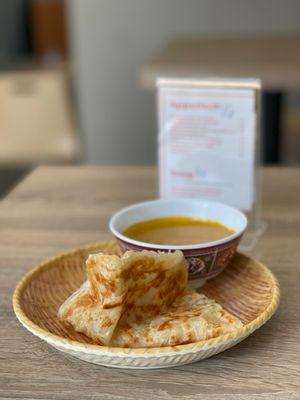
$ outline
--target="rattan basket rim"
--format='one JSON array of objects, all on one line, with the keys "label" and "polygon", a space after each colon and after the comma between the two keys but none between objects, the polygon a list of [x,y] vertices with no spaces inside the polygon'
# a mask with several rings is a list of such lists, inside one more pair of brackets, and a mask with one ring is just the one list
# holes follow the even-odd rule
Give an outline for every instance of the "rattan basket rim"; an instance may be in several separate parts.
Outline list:
[{"label": "rattan basket rim", "polygon": [[280,297],[280,293],[279,284],[277,279],[267,266],[256,260],[241,253],[237,253],[239,256],[249,260],[261,268],[273,287],[272,296],[270,303],[262,313],[254,320],[233,332],[218,337],[187,344],[173,346],[146,348],[122,348],[83,343],[56,335],[40,327],[30,320],[22,309],[21,300],[22,293],[30,281],[43,270],[50,268],[53,264],[58,262],[65,258],[79,254],[96,251],[100,247],[112,245],[113,240],[101,242],[80,246],[61,253],[45,260],[34,267],[21,278],[16,287],[13,296],[13,308],[17,318],[23,326],[35,335],[57,347],[64,348],[87,353],[100,354],[113,354],[117,356],[140,356],[167,355],[166,353],[182,352],[189,351],[196,351],[202,348],[218,346],[229,341],[233,341],[239,338],[245,337],[264,324],[274,313],[279,305]]}]

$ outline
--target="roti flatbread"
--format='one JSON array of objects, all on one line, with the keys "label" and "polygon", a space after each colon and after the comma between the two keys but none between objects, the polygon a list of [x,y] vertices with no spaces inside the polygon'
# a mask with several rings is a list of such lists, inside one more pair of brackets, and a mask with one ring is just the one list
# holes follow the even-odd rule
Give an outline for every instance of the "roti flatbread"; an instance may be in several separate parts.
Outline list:
[{"label": "roti flatbread", "polygon": [[125,266],[120,258],[114,255],[105,255],[100,253],[98,254],[89,256],[86,263],[86,267],[88,280],[74,293],[63,303],[58,312],[58,318],[67,325],[71,325],[77,331],[85,334],[99,343],[108,344],[111,338],[122,313],[124,300],[126,293],[126,288],[122,276]]},{"label": "roti flatbread", "polygon": [[90,255],[86,263],[88,280],[72,295],[61,306],[58,313],[58,318],[67,325],[71,325],[76,331],[83,333],[102,344],[109,344],[115,329],[121,316],[133,322],[142,320],[145,314],[150,317],[158,314],[161,309],[173,303],[175,299],[182,295],[187,285],[187,273],[186,262],[181,252],[177,251],[171,254],[150,252],[145,251],[140,253],[128,251],[122,257],[101,254]]},{"label": "roti flatbread", "polygon": [[242,327],[241,321],[229,313],[213,300],[209,299],[203,294],[187,290],[185,294],[170,306],[155,316],[144,315],[142,321],[133,321],[127,318],[121,319],[112,338],[110,345],[118,347],[152,347],[171,346],[195,342],[208,339],[231,332],[236,329]]},{"label": "roti flatbread", "polygon": [[128,251],[122,257],[105,255],[101,253],[89,256],[86,264],[88,280],[73,294],[67,299],[59,309],[58,316],[65,325],[70,325],[77,331],[85,334],[96,342],[105,345],[120,347],[149,347],[170,346],[194,342],[215,337],[232,331],[242,326],[242,322],[225,310],[213,300],[187,288],[187,271],[186,262],[182,252],[178,251],[173,253],[137,252]]}]

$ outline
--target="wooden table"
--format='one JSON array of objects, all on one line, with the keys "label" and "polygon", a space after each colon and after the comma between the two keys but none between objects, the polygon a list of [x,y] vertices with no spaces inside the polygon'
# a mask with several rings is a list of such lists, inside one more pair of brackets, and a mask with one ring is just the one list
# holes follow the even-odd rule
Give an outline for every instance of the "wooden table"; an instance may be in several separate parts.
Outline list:
[{"label": "wooden table", "polygon": [[170,369],[143,371],[110,369],[82,362],[61,353],[27,332],[17,321],[12,310],[11,297],[16,283],[31,266],[45,258],[70,247],[109,238],[107,223],[110,215],[121,207],[133,202],[156,197],[156,171],[152,167],[41,167],[36,170],[0,204],[0,293],[1,297],[0,330],[0,399],[28,398],[33,399],[174,399],[243,400],[300,399],[300,328],[299,290],[300,266],[300,169],[264,169],[264,217],[270,226],[253,253],[268,265],[276,274],[281,284],[282,298],[280,308],[274,317],[263,327],[237,346],[212,358],[193,364]]},{"label": "wooden table", "polygon": [[148,89],[154,89],[157,76],[168,77],[195,77],[199,76],[236,77],[256,77],[261,79],[264,89],[263,104],[263,115],[262,128],[264,135],[265,163],[276,163],[280,160],[281,118],[282,93],[289,90],[294,91],[300,89],[300,36],[287,36],[285,37],[264,37],[216,38],[212,37],[202,38],[180,38],[173,40],[160,52],[142,66],[140,73],[140,82],[142,87]]}]

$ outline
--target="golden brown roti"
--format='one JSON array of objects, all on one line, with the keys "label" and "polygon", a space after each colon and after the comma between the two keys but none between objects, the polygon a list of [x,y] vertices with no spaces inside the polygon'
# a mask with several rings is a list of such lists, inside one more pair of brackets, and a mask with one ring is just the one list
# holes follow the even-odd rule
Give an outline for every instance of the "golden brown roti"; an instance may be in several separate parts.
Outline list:
[{"label": "golden brown roti", "polygon": [[145,314],[150,317],[158,314],[162,308],[171,305],[177,297],[181,296],[187,285],[187,272],[185,260],[181,252],[177,251],[171,254],[148,252],[135,253],[130,251],[125,253],[122,257],[105,255],[101,253],[89,256],[86,264],[88,281],[83,284],[74,294],[67,299],[59,309],[58,316],[66,325],[71,325],[76,330],[105,345],[109,344],[115,329],[121,316],[132,321],[140,321]]},{"label": "golden brown roti", "polygon": [[173,253],[135,252],[128,251],[122,257],[105,255],[101,253],[89,256],[87,263],[87,281],[72,295],[65,302],[60,308],[58,316],[65,324],[70,325],[76,330],[87,335],[100,344],[122,347],[153,347],[184,344],[211,338],[230,332],[242,326],[242,322],[230,314],[214,301],[201,294],[187,289],[187,273],[186,262],[182,253],[178,251]]},{"label": "golden brown roti", "polygon": [[112,336],[123,310],[124,300],[126,293],[126,288],[122,276],[125,266],[120,258],[114,255],[105,255],[101,254],[90,255],[86,263],[88,280],[73,294],[63,303],[58,312],[58,317],[67,325],[72,325],[74,329],[87,335],[96,341],[104,344],[108,344]]},{"label": "golden brown roti", "polygon": [[110,344],[111,346],[124,347],[151,347],[170,346],[194,342],[211,338],[230,332],[238,328],[243,327],[241,321],[227,312],[218,304],[213,300],[209,299],[204,295],[196,292],[187,290],[187,292],[171,305],[163,310],[155,316],[144,315],[141,321],[133,321],[127,318],[122,318],[117,327]]}]

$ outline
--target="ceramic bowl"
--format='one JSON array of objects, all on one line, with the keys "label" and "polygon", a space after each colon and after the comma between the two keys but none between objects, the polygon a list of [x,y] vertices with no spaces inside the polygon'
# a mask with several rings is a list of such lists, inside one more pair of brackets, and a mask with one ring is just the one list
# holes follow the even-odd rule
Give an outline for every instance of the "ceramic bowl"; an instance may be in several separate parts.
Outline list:
[{"label": "ceramic bowl", "polygon": [[[247,217],[239,210],[224,204],[205,200],[201,201],[186,199],[176,199],[172,200],[156,200],[144,202],[132,205],[121,210],[114,214],[110,220],[109,225],[111,231],[118,241],[122,251],[132,250],[137,251],[147,250],[167,252],[181,249],[188,263],[189,283],[190,287],[194,288],[198,288],[204,284],[206,280],[216,276],[227,266],[235,253],[239,242],[247,226]],[[160,245],[142,242],[129,238],[123,234],[125,229],[136,223],[150,219],[171,216],[185,216],[204,219],[215,220],[234,230],[234,233],[227,237],[214,241],[205,243],[189,245]]]}]

